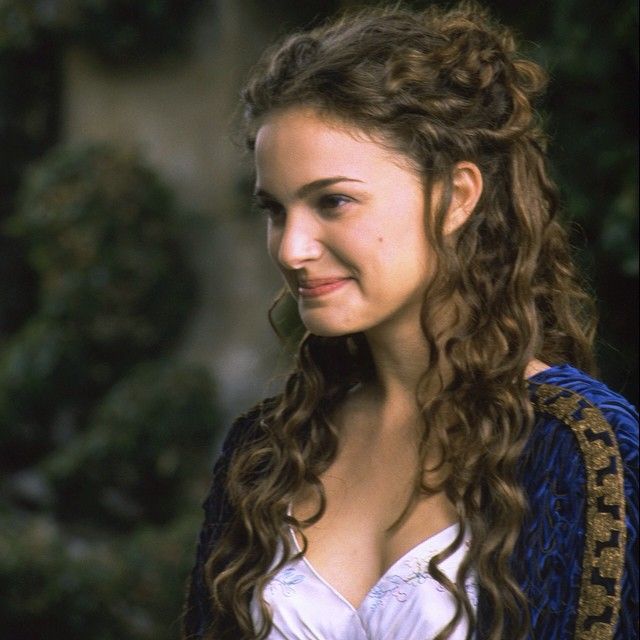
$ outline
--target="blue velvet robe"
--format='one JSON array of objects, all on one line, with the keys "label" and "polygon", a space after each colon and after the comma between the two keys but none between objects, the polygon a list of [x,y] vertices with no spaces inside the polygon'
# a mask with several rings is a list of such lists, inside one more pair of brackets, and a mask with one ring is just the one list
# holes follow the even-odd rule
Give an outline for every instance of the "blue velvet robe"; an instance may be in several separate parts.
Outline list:
[{"label": "blue velvet robe", "polygon": [[[531,398],[536,412],[536,423],[519,465],[521,482],[528,498],[529,510],[512,558],[513,572],[528,600],[531,623],[530,640],[633,640],[638,636],[638,415],[629,403],[604,385],[569,365],[558,365],[529,378]],[[195,567],[192,573],[183,620],[184,638],[201,638],[213,615],[204,578],[204,565],[231,514],[224,483],[229,460],[235,449],[249,439],[258,421],[258,411],[254,410],[234,423],[215,466],[211,491],[204,504],[205,520],[200,536]],[[492,614],[481,592],[478,610],[477,640],[483,640]],[[503,640],[510,640],[507,630]]]}]

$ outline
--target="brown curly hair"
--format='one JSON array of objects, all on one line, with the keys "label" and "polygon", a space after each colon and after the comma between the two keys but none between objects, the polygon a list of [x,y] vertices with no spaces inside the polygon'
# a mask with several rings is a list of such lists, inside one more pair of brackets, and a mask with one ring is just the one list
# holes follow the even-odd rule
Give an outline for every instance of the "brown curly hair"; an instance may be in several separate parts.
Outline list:
[{"label": "brown curly hair", "polygon": [[[429,350],[417,396],[424,422],[414,494],[404,513],[420,495],[444,489],[473,538],[454,584],[437,567],[462,544],[463,526],[455,542],[431,561],[430,572],[456,599],[456,614],[435,640],[448,639],[462,617],[469,619],[471,636],[476,619],[463,585],[473,570],[492,616],[487,638],[499,640],[509,628],[509,638],[524,638],[528,629],[527,602],[510,571],[510,559],[526,508],[526,500],[516,478],[516,465],[533,425],[524,367],[535,357],[550,364],[568,362],[593,373],[592,344],[595,326],[593,304],[574,274],[566,233],[557,219],[558,194],[548,175],[544,136],[532,104],[547,82],[540,66],[518,56],[511,31],[495,23],[477,4],[463,3],[450,10],[434,7],[418,12],[396,6],[348,13],[312,30],[291,35],[265,53],[243,92],[248,147],[252,149],[260,123],[275,111],[301,105],[349,124],[401,152],[422,172],[427,194],[434,183],[442,186],[444,196],[427,218],[427,234],[438,264],[422,305],[421,325]],[[322,518],[326,500],[320,477],[336,457],[339,435],[329,416],[354,384],[372,375],[372,361],[364,336],[321,337],[305,333],[299,345],[296,363],[281,394],[263,408],[257,436],[234,454],[226,482],[234,516],[207,561],[206,576],[215,613],[210,634],[213,639],[266,637],[271,626],[270,612],[260,597],[264,626],[254,632],[249,603],[294,553],[286,527],[293,526],[305,542],[304,528]],[[455,234],[445,235],[443,228],[452,193],[452,170],[459,161],[475,162],[483,177],[483,192],[473,214]],[[447,475],[438,487],[425,486],[423,470],[428,449],[436,441]],[[305,522],[287,514],[288,504],[307,487],[316,492],[318,512]],[[442,330],[435,320],[441,309],[453,309],[454,322]],[[279,547],[285,551],[276,567],[270,567]]]}]

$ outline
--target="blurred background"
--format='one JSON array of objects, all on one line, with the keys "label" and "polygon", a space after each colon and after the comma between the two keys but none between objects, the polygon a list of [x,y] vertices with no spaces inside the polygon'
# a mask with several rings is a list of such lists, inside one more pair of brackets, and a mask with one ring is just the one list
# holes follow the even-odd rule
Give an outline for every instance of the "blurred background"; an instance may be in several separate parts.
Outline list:
[{"label": "blurred background", "polygon": [[[277,387],[284,360],[265,317],[279,281],[264,252],[264,228],[250,209],[251,163],[232,136],[238,93],[249,68],[268,42],[293,27],[307,26],[351,2],[331,0],[0,0],[0,633],[6,639],[162,640],[177,637],[184,584],[193,559],[210,465],[231,418]],[[499,1],[487,2],[498,18],[517,29],[526,52],[549,68],[552,83],[542,109],[552,140],[551,155],[578,259],[598,297],[602,319],[598,347],[603,380],[637,404],[638,15],[636,0]]]}]

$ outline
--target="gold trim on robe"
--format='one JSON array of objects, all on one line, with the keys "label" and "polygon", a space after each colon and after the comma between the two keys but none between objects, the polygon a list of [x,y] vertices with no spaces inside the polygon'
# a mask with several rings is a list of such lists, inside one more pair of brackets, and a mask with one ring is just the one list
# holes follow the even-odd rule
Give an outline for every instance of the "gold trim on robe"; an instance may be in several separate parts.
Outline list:
[{"label": "gold trim on robe", "polygon": [[585,542],[582,565],[582,575],[575,633],[575,640],[613,640],[618,619],[620,614],[622,579],[624,569],[626,534],[624,480],[622,460],[616,438],[612,428],[600,411],[581,395],[566,389],[542,383],[534,391],[534,403],[537,410],[555,417],[570,427],[576,438],[584,461],[586,476]]}]

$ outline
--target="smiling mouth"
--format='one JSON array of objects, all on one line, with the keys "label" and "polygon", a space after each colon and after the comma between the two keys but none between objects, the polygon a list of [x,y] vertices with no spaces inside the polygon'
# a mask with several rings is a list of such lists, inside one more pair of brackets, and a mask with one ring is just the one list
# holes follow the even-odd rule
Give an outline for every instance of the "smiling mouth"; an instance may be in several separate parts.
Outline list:
[{"label": "smiling mouth", "polygon": [[319,279],[309,280],[299,284],[298,289],[299,295],[303,298],[314,298],[319,297],[337,290],[347,283],[352,278],[327,278],[323,279]]}]

